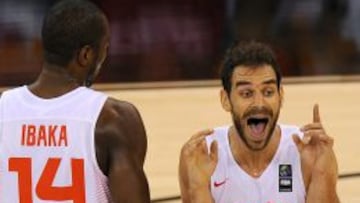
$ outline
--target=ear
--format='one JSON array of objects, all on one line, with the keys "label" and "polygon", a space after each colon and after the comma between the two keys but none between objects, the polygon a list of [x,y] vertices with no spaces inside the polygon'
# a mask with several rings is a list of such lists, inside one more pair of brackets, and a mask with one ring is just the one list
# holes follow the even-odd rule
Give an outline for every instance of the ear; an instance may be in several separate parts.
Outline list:
[{"label": "ear", "polygon": [[283,105],[284,99],[284,90],[282,85],[281,84],[279,88],[280,100],[280,109]]},{"label": "ear", "polygon": [[84,45],[79,51],[77,57],[77,61],[79,64],[79,65],[84,67],[87,66],[92,63],[93,60],[95,55],[94,51],[92,47],[88,45]]},{"label": "ear", "polygon": [[222,106],[225,111],[230,112],[231,110],[231,104],[230,100],[229,96],[230,97],[227,92],[223,89],[221,89],[220,93],[220,97]]}]

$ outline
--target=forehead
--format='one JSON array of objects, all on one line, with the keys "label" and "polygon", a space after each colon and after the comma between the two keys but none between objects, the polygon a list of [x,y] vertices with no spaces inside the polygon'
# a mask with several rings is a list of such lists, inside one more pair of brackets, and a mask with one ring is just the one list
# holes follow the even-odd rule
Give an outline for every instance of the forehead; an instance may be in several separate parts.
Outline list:
[{"label": "forehead", "polygon": [[277,80],[275,72],[271,66],[266,64],[267,65],[251,66],[243,66],[243,65],[235,67],[232,77],[232,83],[234,84],[239,81],[246,81],[252,83],[259,83],[272,79]]}]

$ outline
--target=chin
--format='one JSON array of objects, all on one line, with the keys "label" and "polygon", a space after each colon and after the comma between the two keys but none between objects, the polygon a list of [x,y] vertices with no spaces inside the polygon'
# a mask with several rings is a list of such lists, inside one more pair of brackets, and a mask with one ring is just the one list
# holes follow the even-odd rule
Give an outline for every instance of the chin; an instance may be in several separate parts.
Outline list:
[{"label": "chin", "polygon": [[266,147],[268,143],[267,144],[267,139],[258,140],[248,139],[247,139],[245,144],[246,144],[249,149],[253,151],[260,151],[266,148]]}]

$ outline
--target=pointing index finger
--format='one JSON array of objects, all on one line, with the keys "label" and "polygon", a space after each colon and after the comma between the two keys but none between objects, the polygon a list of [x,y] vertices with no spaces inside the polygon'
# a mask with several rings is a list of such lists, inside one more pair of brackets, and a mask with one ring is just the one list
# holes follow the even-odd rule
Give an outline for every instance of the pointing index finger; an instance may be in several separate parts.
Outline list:
[{"label": "pointing index finger", "polygon": [[320,119],[319,106],[318,104],[315,104],[313,108],[313,123],[320,123],[321,121]]}]

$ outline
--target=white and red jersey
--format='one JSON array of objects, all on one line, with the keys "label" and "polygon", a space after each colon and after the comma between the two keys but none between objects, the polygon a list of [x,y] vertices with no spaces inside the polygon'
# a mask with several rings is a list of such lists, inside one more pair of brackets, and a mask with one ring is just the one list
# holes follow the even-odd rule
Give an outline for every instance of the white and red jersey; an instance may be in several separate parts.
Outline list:
[{"label": "white and red jersey", "polygon": [[296,146],[292,138],[292,134],[297,134],[302,135],[298,128],[294,126],[280,125],[281,131],[281,137],[279,146],[272,160],[259,178],[255,178],[246,173],[236,162],[230,149],[228,132],[230,126],[216,128],[213,135],[207,136],[207,142],[208,148],[213,140],[217,140],[219,149],[218,153],[219,157],[215,171],[211,178],[211,193],[216,203],[304,203],[306,194],[301,167],[300,155]]},{"label": "white and red jersey", "polygon": [[27,87],[24,86],[3,92],[0,101],[0,203],[48,203],[52,202],[63,203],[100,203],[111,202],[107,179],[98,166],[95,151],[95,140],[94,136],[97,119],[108,96],[85,87],[80,87],[64,95],[50,99],[39,98],[30,92]]}]

